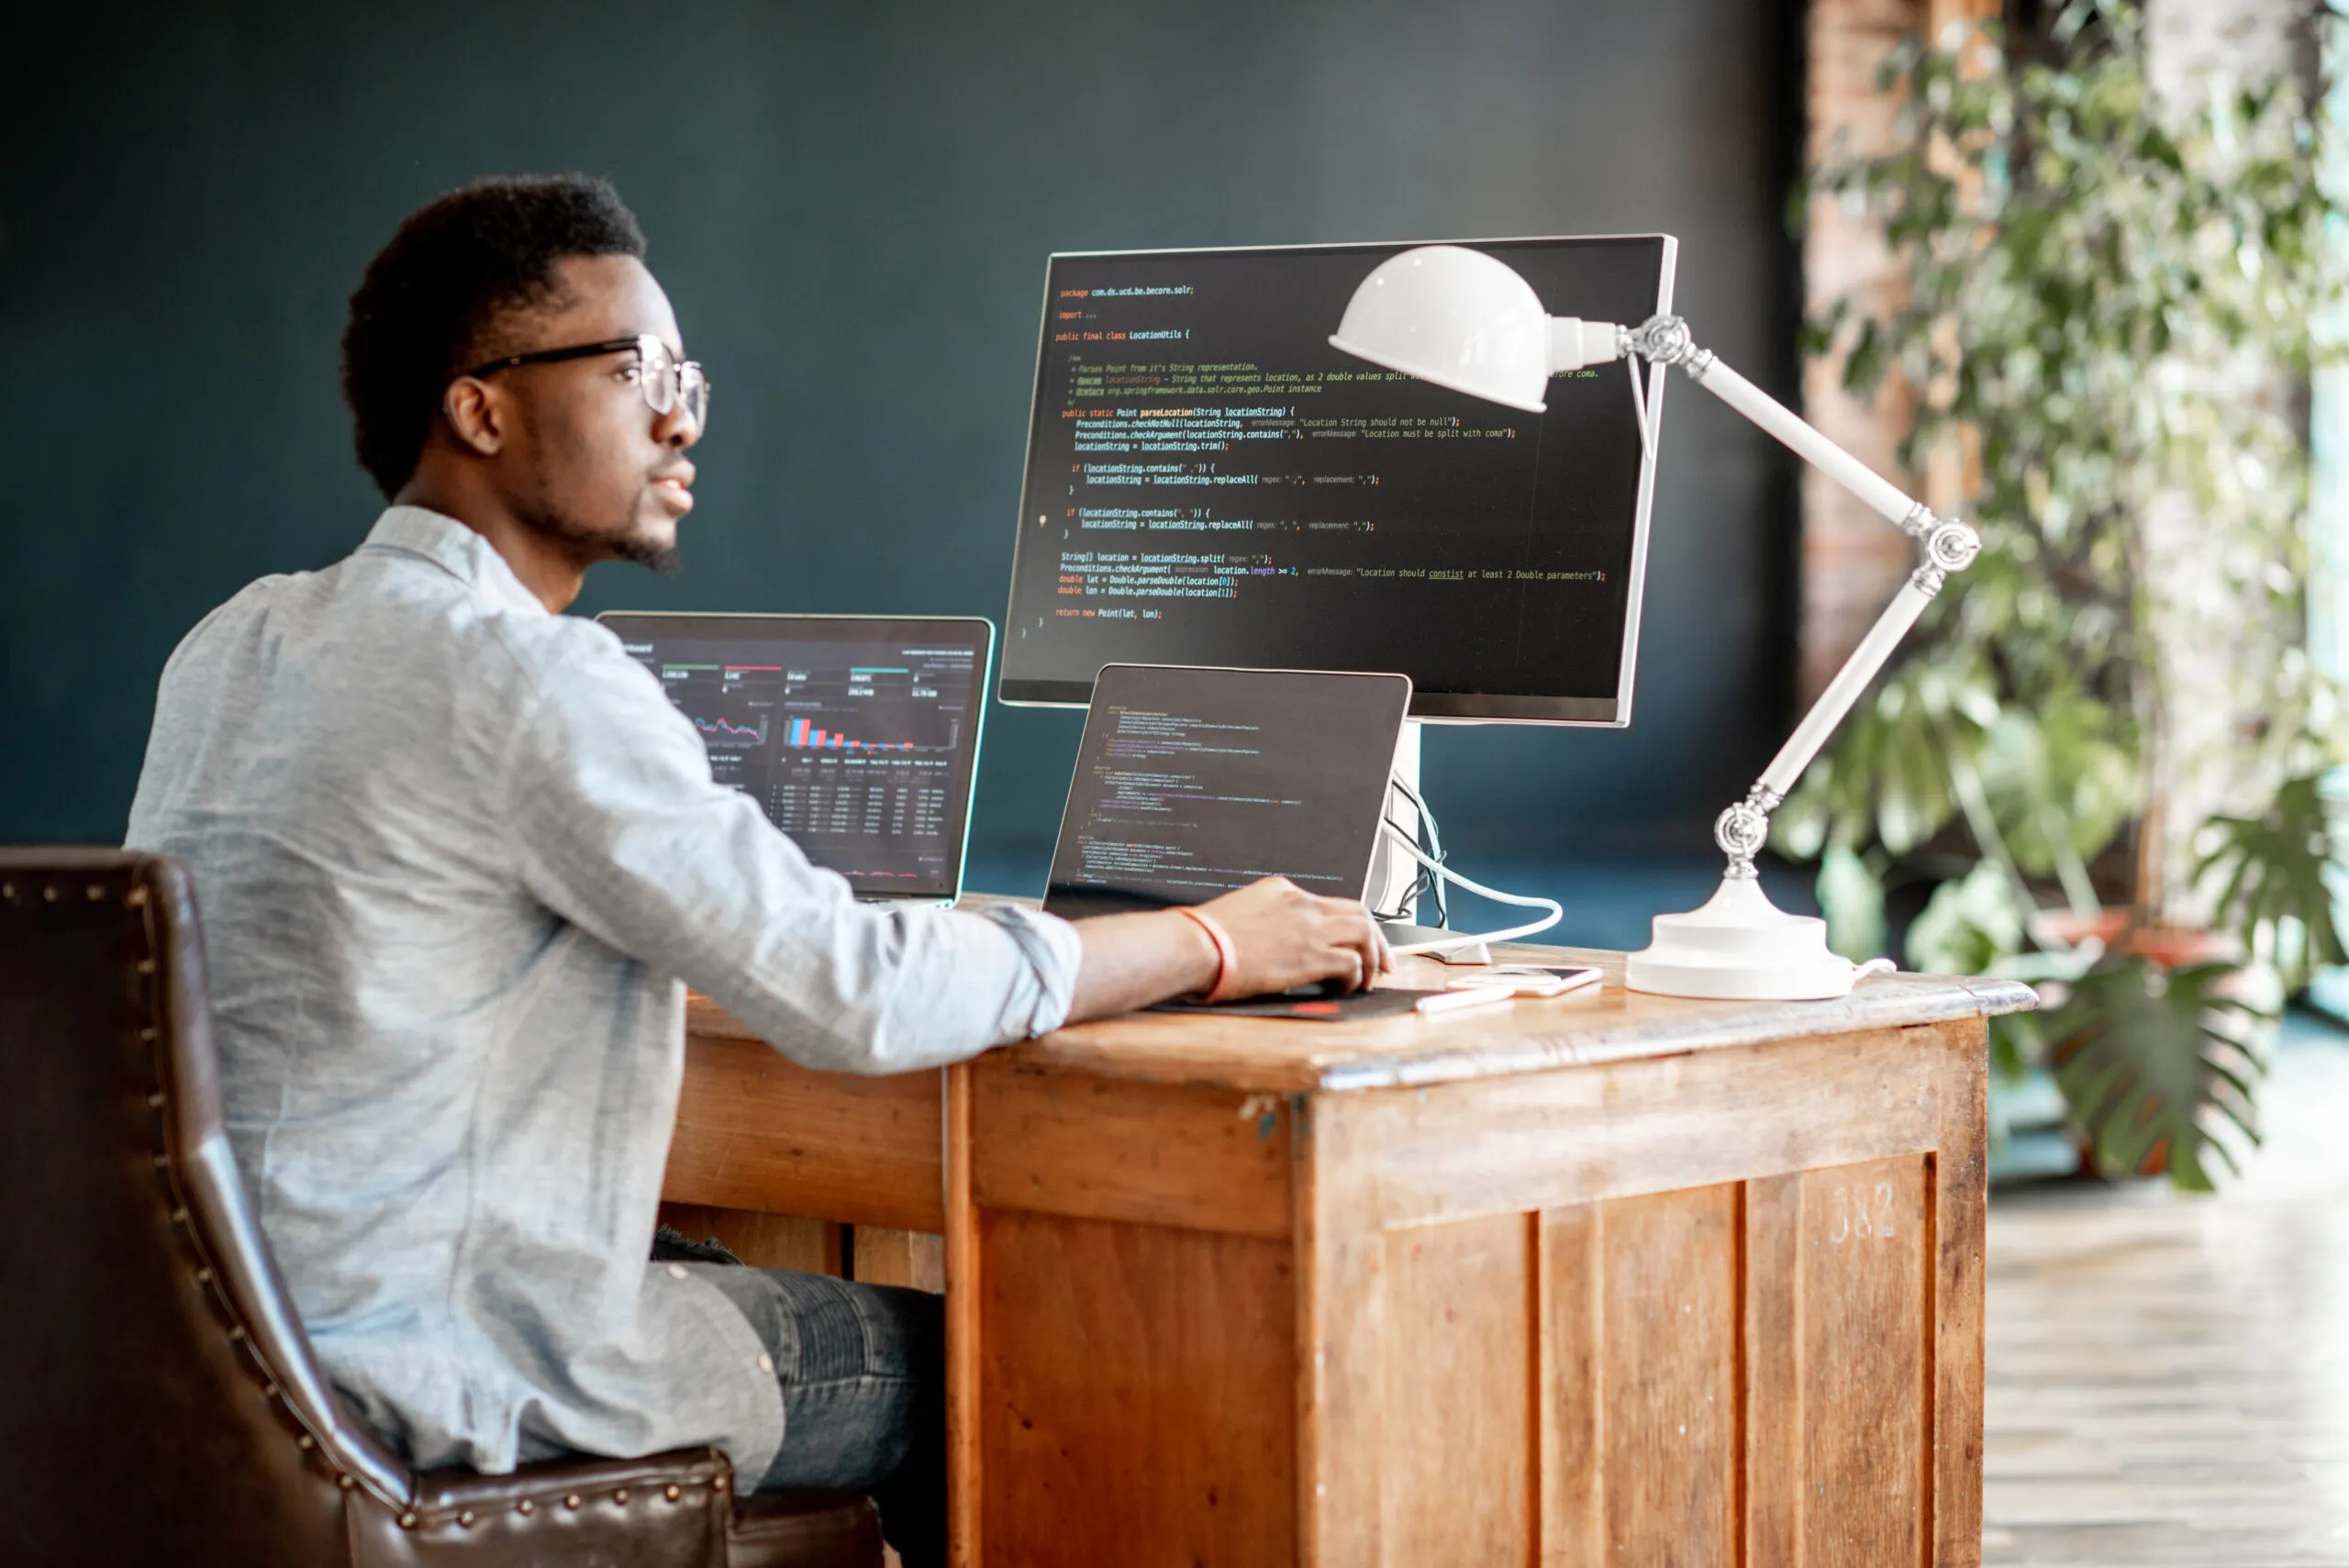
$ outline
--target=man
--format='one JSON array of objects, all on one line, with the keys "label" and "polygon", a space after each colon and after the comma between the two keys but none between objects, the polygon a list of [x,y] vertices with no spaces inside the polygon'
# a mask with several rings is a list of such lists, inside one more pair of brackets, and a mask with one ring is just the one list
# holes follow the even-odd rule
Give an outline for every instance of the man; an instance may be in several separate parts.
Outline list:
[{"label": "man", "polygon": [[603,628],[562,614],[594,562],[673,559],[708,403],[631,216],[602,182],[572,177],[482,181],[410,216],[353,295],[342,368],[361,463],[392,503],[361,548],[328,570],[260,580],[202,621],[168,662],[127,841],[186,861],[204,900],[225,1108],[239,1165],[317,1351],[340,1389],[416,1462],[499,1471],[563,1451],[625,1456],[712,1442],[732,1456],[740,1486],[826,1484],[874,1491],[890,1537],[910,1562],[942,1555],[940,1315],[932,1296],[716,1262],[646,1262],[682,1069],[684,989],[703,989],[800,1063],[867,1073],[926,1069],[1062,1025],[1215,986],[1232,995],[1331,977],[1362,985],[1388,960],[1363,908],[1266,881],[1202,907],[1069,924],[1021,908],[980,914],[869,909],[771,828],[750,798],[715,784],[696,730]]}]

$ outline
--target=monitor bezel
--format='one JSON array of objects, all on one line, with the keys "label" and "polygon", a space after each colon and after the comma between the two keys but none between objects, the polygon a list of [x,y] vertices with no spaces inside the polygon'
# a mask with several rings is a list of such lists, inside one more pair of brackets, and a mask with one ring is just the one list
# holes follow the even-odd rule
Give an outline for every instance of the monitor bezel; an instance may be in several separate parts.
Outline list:
[{"label": "monitor bezel", "polygon": [[986,617],[831,613],[712,612],[662,610],[605,610],[594,617],[597,624],[620,635],[610,623],[617,620],[687,622],[707,628],[713,623],[727,623],[715,628],[727,633],[740,626],[747,639],[760,627],[808,624],[981,628],[983,670],[974,687],[977,715],[969,743],[969,761],[952,893],[898,891],[850,885],[858,898],[875,903],[901,903],[924,906],[962,900],[965,887],[991,677],[997,673],[995,660],[998,628]]},{"label": "monitor bezel", "polygon": [[[1617,692],[1612,698],[1422,691],[1415,681],[1407,720],[1427,723],[1537,725],[1621,728],[1631,725],[1665,376],[1653,373],[1649,378],[1648,427],[1653,438],[1642,452]],[[1424,245],[1481,246],[1659,241],[1663,246],[1655,315],[1670,313],[1676,272],[1677,239],[1674,235],[1653,232],[1603,235],[1517,236],[1465,239],[1336,242],[1276,246],[1214,247],[1112,250],[1053,251],[1048,259],[1021,469],[1020,506],[1014,523],[1015,551],[1004,625],[1010,628],[1026,534],[1017,525],[1026,513],[1028,478],[1032,465],[1037,406],[1051,343],[1053,266],[1064,260],[1131,260],[1197,255],[1251,256],[1337,250],[1403,250]],[[1089,706],[1094,682],[1013,680],[998,662],[995,683],[996,700],[1008,706],[1084,708]]]}]

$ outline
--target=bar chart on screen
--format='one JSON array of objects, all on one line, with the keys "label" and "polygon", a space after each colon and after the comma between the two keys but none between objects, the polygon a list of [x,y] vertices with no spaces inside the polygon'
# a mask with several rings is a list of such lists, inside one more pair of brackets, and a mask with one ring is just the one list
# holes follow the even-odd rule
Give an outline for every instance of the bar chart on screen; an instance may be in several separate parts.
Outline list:
[{"label": "bar chart on screen", "polygon": [[651,674],[702,741],[712,783],[744,793],[813,860],[870,890],[952,888],[956,879],[960,828],[966,811],[969,744],[977,725],[985,638],[949,626],[953,635],[855,635],[857,622],[801,636],[761,636],[762,623],[747,620],[727,636],[640,637],[623,645]]},{"label": "bar chart on screen", "polygon": [[862,739],[816,726],[807,717],[791,719],[784,733],[782,744],[789,748],[872,752],[878,751],[906,751],[918,750],[951,750],[954,741],[954,727],[950,723],[943,747],[920,748],[912,740],[877,740]]}]

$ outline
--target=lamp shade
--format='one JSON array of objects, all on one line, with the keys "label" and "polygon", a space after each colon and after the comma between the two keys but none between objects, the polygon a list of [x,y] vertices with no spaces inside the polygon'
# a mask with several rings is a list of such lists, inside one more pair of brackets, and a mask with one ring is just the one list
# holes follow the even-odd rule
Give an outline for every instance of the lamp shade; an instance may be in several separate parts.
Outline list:
[{"label": "lamp shade", "polygon": [[1349,353],[1442,386],[1530,412],[1542,413],[1551,373],[1549,317],[1530,283],[1505,262],[1482,252],[1456,246],[1427,246],[1404,251],[1379,264],[1356,289],[1330,343]]}]

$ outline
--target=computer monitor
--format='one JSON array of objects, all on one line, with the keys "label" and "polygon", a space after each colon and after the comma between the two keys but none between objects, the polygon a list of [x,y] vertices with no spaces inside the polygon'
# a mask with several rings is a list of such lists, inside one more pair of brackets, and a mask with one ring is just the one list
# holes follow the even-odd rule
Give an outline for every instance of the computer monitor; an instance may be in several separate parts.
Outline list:
[{"label": "computer monitor", "polygon": [[[1402,672],[1413,680],[1412,716],[1425,719],[1621,726],[1630,722],[1653,467],[1625,365],[1613,363],[1550,383],[1546,414],[1530,415],[1365,363],[1328,342],[1357,284],[1406,244],[1053,255],[1051,259],[998,695],[1008,703],[1084,705],[1102,665],[1116,662]],[[1676,241],[1653,236],[1461,241],[1501,257],[1531,282],[1550,314],[1635,323],[1670,308]]]}]

